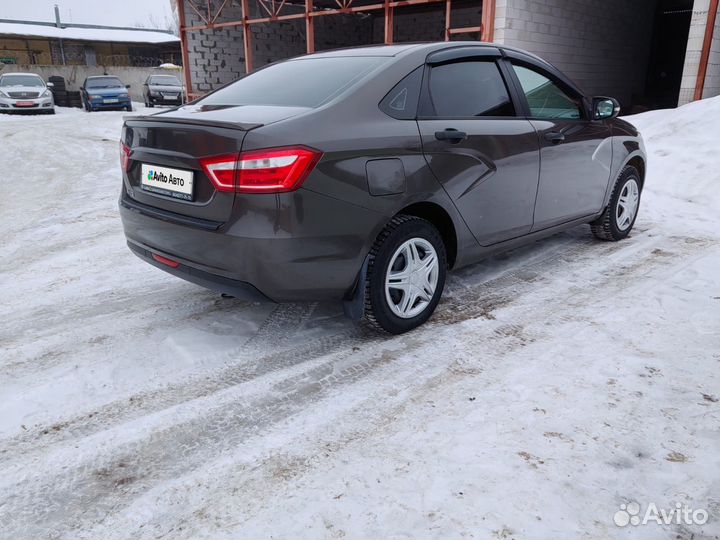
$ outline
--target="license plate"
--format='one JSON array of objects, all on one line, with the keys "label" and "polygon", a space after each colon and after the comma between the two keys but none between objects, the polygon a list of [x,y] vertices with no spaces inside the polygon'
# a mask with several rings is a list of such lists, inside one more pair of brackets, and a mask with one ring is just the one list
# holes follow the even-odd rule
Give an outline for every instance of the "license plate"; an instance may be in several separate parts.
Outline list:
[{"label": "license plate", "polygon": [[142,177],[141,184],[142,189],[151,192],[189,201],[193,200],[193,179],[194,173],[189,171],[157,166],[149,164],[142,164],[141,169]]},{"label": "license plate", "polygon": [[120,101],[116,98],[107,98],[103,100],[103,103],[108,104],[113,103],[117,103]]},{"label": "license plate", "polygon": [[31,107],[35,105],[35,103],[31,101],[17,101],[16,104],[17,107]]},{"label": "license plate", "polygon": [[166,100],[175,100],[177,99],[177,95],[165,95],[164,98]]}]

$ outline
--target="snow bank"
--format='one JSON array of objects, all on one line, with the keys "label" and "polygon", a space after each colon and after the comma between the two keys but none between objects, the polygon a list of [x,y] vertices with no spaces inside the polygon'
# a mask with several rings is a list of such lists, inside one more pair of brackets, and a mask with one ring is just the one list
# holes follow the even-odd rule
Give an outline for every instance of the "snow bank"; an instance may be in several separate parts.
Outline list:
[{"label": "snow bank", "polygon": [[696,203],[708,209],[720,210],[720,164],[718,160],[720,152],[720,96],[684,105],[677,109],[653,111],[624,118],[636,126],[642,134],[648,149],[648,191],[660,196],[650,208],[685,202]]}]

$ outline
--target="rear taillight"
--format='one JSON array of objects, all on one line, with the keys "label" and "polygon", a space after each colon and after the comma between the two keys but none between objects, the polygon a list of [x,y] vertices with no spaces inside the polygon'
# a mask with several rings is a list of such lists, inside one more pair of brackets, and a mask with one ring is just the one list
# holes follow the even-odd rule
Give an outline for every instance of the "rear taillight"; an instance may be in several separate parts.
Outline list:
[{"label": "rear taillight", "polygon": [[213,183],[218,191],[232,191],[248,193],[272,193],[292,191],[299,188],[317,163],[323,153],[304,147],[285,147],[244,152],[237,156],[227,156],[202,159],[201,164],[206,174]]},{"label": "rear taillight", "polygon": [[231,192],[235,190],[236,184],[238,157],[236,154],[231,156],[225,156],[201,159],[200,162],[206,174],[218,191],[227,192]]},{"label": "rear taillight", "polygon": [[121,169],[126,172],[129,168],[131,151],[129,147],[124,144],[124,142],[120,141],[120,149],[119,147]]}]

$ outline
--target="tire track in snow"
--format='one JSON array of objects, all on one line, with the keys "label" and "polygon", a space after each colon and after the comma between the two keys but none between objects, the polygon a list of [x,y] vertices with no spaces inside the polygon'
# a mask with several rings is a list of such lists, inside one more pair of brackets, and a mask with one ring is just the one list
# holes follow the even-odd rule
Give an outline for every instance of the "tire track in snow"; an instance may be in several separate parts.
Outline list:
[{"label": "tire track in snow", "polygon": [[[171,384],[159,390],[152,389],[134,394],[127,399],[116,401],[71,419],[67,419],[48,425],[37,426],[17,437],[7,440],[1,455],[24,455],[30,451],[63,441],[85,436],[105,429],[113,424],[141,417],[145,414],[199,398],[297,365],[305,360],[370,343],[378,343],[386,338],[360,328],[351,327],[345,330],[299,346],[290,342],[315,305],[289,304],[278,306],[253,337],[238,346],[217,354],[208,355],[201,363],[220,360],[228,367],[188,375],[183,381]],[[493,310],[511,302],[538,281],[569,265],[567,260],[573,260],[575,264],[583,264],[578,255],[588,254],[594,257],[604,257],[623,248],[623,244],[590,242],[579,246],[563,245],[529,264],[522,265],[493,279],[472,286],[463,285],[461,280],[450,280],[447,293],[428,326],[446,325],[481,316],[490,318]],[[168,312],[171,321],[176,310],[173,306]],[[133,300],[130,294],[126,299],[128,309]],[[659,244],[663,239],[656,239],[652,245]],[[194,305],[202,306],[203,302],[199,299]],[[114,307],[108,314],[116,312]]]},{"label": "tire track in snow", "polygon": [[[36,456],[36,465],[46,465],[23,475],[24,467],[15,468],[2,483],[19,496],[0,505],[6,523],[27,527],[28,522],[38,526],[29,532],[42,536],[50,524],[64,530],[81,520],[95,521],[129,503],[153,486],[189,473],[202,464],[222,456],[248,437],[261,435],[266,430],[336,391],[369,376],[379,367],[390,363],[394,350],[399,344],[404,354],[427,346],[433,342],[433,329],[486,313],[490,306],[477,301],[491,289],[501,287],[517,296],[528,290],[540,295],[543,289],[532,281],[501,276],[492,286],[492,281],[477,287],[470,298],[453,295],[447,303],[456,310],[445,310],[447,317],[441,316],[423,331],[392,339],[368,339],[357,355],[343,346],[307,370],[273,382],[270,389],[246,400],[239,397],[217,407],[200,408],[192,407],[169,424],[161,423],[158,429],[143,434],[138,421],[136,440],[122,442],[129,426],[116,426],[116,432],[95,435],[111,435],[109,443],[97,448],[91,437],[59,449],[49,449],[55,456],[46,461],[47,456]],[[675,265],[682,259],[692,256],[712,241],[686,243],[684,239],[658,238],[642,244],[643,255],[615,268],[616,272],[607,273],[602,267],[593,272],[595,287],[577,290],[571,287],[561,295],[548,298],[544,306],[550,317],[562,320],[567,301],[587,302],[597,295],[599,286],[606,292],[624,286],[618,275],[628,278]],[[550,273],[549,281],[561,279],[567,272],[553,272],[564,266],[554,267],[544,260],[530,268]],[[418,381],[399,370],[393,376],[397,385],[416,385]],[[674,250],[674,257],[658,257],[651,249],[661,242]],[[507,346],[506,339],[487,341],[488,347],[499,346],[498,355]],[[576,261],[567,264],[564,270],[581,271],[584,263]],[[536,306],[532,304],[520,311],[524,317],[533,317]],[[499,296],[500,304],[512,302],[508,296]],[[513,340],[511,346],[522,346],[522,340]],[[281,357],[272,355],[265,360],[278,361]],[[290,351],[284,359],[291,359],[297,351]],[[59,469],[56,463],[65,463],[65,470]],[[336,369],[344,361],[348,367]],[[120,436],[122,440],[114,441],[112,436]]]}]

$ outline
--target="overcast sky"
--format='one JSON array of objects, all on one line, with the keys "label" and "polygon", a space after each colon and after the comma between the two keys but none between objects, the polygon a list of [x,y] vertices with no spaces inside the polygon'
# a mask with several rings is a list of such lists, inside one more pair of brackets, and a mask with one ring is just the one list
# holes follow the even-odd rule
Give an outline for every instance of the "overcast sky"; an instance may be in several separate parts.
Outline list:
[{"label": "overcast sky", "polygon": [[0,18],[45,21],[54,21],[54,5],[58,4],[62,21],[67,22],[121,26],[135,26],[168,28],[172,23],[171,0],[1,0]]}]

